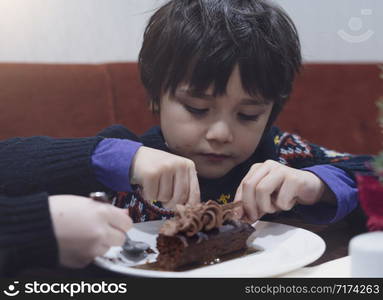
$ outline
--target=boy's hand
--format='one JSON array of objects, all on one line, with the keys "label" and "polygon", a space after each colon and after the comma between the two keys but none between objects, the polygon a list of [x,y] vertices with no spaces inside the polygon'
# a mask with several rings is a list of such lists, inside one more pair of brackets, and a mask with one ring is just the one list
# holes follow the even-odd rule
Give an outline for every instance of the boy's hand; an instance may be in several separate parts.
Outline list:
[{"label": "boy's hand", "polygon": [[176,204],[195,203],[200,202],[200,192],[197,175],[194,162],[189,159],[162,151],[142,146],[137,151],[132,163],[131,170],[131,184],[139,184],[142,188],[142,195],[145,200],[150,201],[160,201],[165,208],[174,208]]},{"label": "boy's hand", "polygon": [[306,205],[310,205],[319,201],[324,194],[326,187],[324,183],[315,175],[308,171],[300,170],[288,167],[272,160],[267,160],[266,162],[254,164],[242,181],[237,190],[234,201],[243,201],[243,205],[236,211],[237,217],[247,217],[253,222],[260,218],[267,213],[272,213],[283,210],[289,210],[297,203]]},{"label": "boy's hand", "polygon": [[112,246],[119,246],[123,245],[126,235],[126,231],[130,229],[132,225],[132,221],[128,215],[127,210],[121,209],[108,204],[97,202],[88,198],[71,195],[58,195],[49,197],[49,204],[52,221],[56,238],[58,243],[59,253],[59,262],[64,266],[74,268],[83,267],[90,263],[96,256],[103,255]]}]

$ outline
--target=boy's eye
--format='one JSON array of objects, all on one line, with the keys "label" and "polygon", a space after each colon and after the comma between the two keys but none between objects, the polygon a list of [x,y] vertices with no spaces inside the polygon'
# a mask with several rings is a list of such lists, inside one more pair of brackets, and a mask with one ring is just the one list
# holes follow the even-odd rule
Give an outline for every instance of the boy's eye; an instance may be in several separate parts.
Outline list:
[{"label": "boy's eye", "polygon": [[201,115],[207,112],[208,110],[207,108],[205,109],[196,108],[188,105],[184,105],[185,109],[191,113],[193,114],[200,115]]},{"label": "boy's eye", "polygon": [[249,115],[241,113],[238,114],[238,115],[241,120],[248,121],[257,121],[259,117],[259,115]]}]

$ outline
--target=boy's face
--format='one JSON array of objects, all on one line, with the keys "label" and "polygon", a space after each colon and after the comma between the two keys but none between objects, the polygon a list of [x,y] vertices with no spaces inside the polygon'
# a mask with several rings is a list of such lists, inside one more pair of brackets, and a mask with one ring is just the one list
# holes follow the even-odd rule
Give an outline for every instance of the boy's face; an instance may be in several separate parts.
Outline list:
[{"label": "boy's face", "polygon": [[272,103],[266,103],[260,98],[255,98],[249,95],[243,90],[238,67],[236,67],[229,79],[226,92],[223,96],[212,97],[212,87],[208,89],[204,95],[195,95],[189,90],[187,85],[179,85],[173,98],[167,93],[162,97],[160,106],[161,128],[169,148],[173,153],[193,160],[196,166],[198,175],[207,178],[219,178],[226,174],[234,167],[249,158],[258,146],[272,109]]}]

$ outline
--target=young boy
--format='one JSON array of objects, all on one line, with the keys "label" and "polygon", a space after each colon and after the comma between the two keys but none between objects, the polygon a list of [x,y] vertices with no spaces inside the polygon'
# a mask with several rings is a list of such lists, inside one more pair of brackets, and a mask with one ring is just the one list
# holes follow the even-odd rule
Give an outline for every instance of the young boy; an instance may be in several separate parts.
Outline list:
[{"label": "young boy", "polygon": [[[256,220],[268,213],[293,210],[308,221],[318,223],[330,223],[339,220],[351,212],[357,205],[357,192],[354,174],[358,172],[369,172],[364,163],[371,157],[342,154],[306,142],[296,135],[285,133],[272,126],[290,94],[294,78],[301,65],[300,45],[296,30],[291,20],[281,9],[265,0],[173,0],[161,7],[152,17],[146,29],[139,60],[143,82],[150,96],[153,109],[161,115],[161,127],[154,127],[139,139],[123,127],[114,126],[103,131],[98,137],[78,139],[55,139],[44,137],[14,139],[0,142],[0,222],[5,225],[1,233],[4,264],[0,263],[0,273],[9,271],[13,265],[4,263],[19,259],[19,266],[44,262],[44,256],[49,255],[47,263],[54,264],[59,254],[53,233],[55,228],[62,263],[67,266],[83,264],[85,258],[72,262],[73,257],[91,252],[91,258],[107,249],[100,249],[106,242],[99,239],[82,247],[81,243],[73,244],[73,239],[82,239],[82,232],[67,231],[74,226],[85,229],[89,226],[100,233],[96,223],[106,229],[111,226],[110,218],[128,228],[127,218],[118,222],[121,211],[106,215],[94,207],[102,205],[72,196],[58,196],[48,202],[48,196],[71,193],[85,196],[97,190],[132,191],[131,184],[141,185],[143,200],[135,194],[119,193],[119,205],[129,207],[131,216],[136,222],[170,217],[176,203],[190,203],[212,199],[221,203],[243,201],[243,209],[238,214]],[[43,252],[28,256],[28,261],[20,259],[25,251],[18,245],[25,245],[25,249],[37,249],[41,239],[31,240],[25,233],[28,226],[33,229],[33,236],[47,237]],[[83,211],[89,216],[85,219],[80,216]],[[27,198],[14,198],[35,193]],[[66,218],[61,217],[64,208]]]},{"label": "young boy", "polygon": [[[201,202],[212,198],[220,203],[243,201],[243,208],[238,211],[239,216],[245,215],[254,221],[266,214],[281,211],[293,210],[309,221],[317,223],[335,222],[350,213],[357,205],[357,191],[354,176],[355,172],[366,172],[365,162],[371,157],[342,154],[308,143],[296,135],[282,132],[272,125],[290,95],[294,78],[301,65],[301,53],[298,35],[293,23],[283,10],[266,0],[177,0],[173,0],[158,9],[151,18],[145,32],[139,59],[142,81],[149,94],[153,110],[160,115],[161,127],[153,128],[140,138],[145,146],[169,152],[186,158],[192,161],[198,174]],[[173,207],[166,201],[185,203],[189,200],[174,191],[181,186],[187,191],[195,179],[191,173],[182,180],[173,172],[171,176],[154,176],[154,184],[143,184],[143,201],[131,195],[120,194],[119,204],[126,203],[135,222],[168,217],[173,213],[161,206]],[[131,171],[136,172],[134,162]],[[133,178],[132,182],[142,184]]]}]

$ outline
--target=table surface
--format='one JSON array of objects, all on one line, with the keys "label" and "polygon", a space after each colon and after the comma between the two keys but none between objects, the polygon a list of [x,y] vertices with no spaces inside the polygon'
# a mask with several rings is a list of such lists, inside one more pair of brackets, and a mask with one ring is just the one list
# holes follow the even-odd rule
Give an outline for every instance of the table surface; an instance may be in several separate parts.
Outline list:
[{"label": "table surface", "polygon": [[[323,255],[318,259],[305,267],[312,267],[320,265],[327,262],[339,259],[348,255],[348,245],[351,238],[356,235],[364,232],[363,226],[353,226],[350,222],[342,221],[335,224],[325,225],[317,225],[307,224],[297,219],[285,218],[280,218],[272,221],[306,229],[319,235],[326,242],[326,249]],[[90,265],[83,269],[74,269],[58,268],[53,270],[49,269],[37,269],[25,271],[18,276],[22,277],[59,278],[119,278],[126,277],[126,275],[115,273],[101,268],[95,265]]]}]

